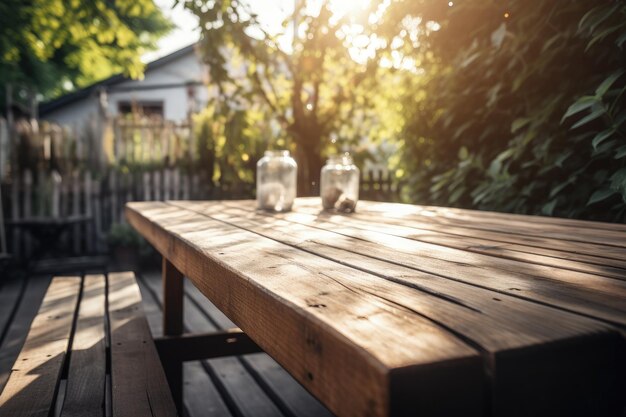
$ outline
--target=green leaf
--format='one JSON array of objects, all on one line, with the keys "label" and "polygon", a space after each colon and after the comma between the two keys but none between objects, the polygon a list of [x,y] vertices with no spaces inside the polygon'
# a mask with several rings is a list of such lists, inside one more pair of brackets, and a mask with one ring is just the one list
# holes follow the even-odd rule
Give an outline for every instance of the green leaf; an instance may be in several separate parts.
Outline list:
[{"label": "green leaf", "polygon": [[618,78],[619,79],[624,73],[623,69],[618,71],[612,74],[604,80],[596,90],[596,94],[599,98],[600,97],[604,96],[608,90]]},{"label": "green leaf", "polygon": [[619,3],[617,3],[611,7],[601,6],[602,7],[597,7],[591,10],[583,16],[579,23],[579,32],[585,28],[589,30],[589,33],[592,33],[596,28],[599,25],[608,18],[616,11],[619,6]]},{"label": "green leaf", "polygon": [[555,159],[554,164],[556,166],[560,168],[562,168],[563,162],[569,158],[572,154],[572,151],[568,150],[559,154],[557,158]]},{"label": "green leaf", "polygon": [[451,203],[452,204],[457,202],[458,200],[463,194],[465,190],[465,187],[461,187],[457,189],[450,195],[449,199],[449,203]]},{"label": "green leaf", "polygon": [[626,190],[626,168],[622,168],[613,174],[610,179],[611,179],[611,188],[616,191],[621,190]]},{"label": "green leaf", "polygon": [[621,28],[622,24],[620,23],[618,24],[607,28],[598,34],[596,34],[588,44],[585,49],[585,52],[588,52],[591,47],[595,44],[603,40],[604,39],[613,32]]},{"label": "green leaf", "polygon": [[597,146],[603,142],[605,140],[615,133],[616,132],[612,129],[608,129],[604,131],[597,134],[592,141],[592,145],[594,149],[597,149]]},{"label": "green leaf", "polygon": [[583,96],[570,106],[566,112],[561,120],[561,124],[566,119],[571,116],[578,113],[591,107],[595,104],[599,102],[598,98],[594,96]]},{"label": "green leaf", "polygon": [[623,44],[626,42],[626,32],[623,32],[616,40],[616,45],[620,48],[622,48]]},{"label": "green leaf", "polygon": [[530,123],[533,120],[530,118],[518,118],[513,121],[513,122],[511,126],[511,133],[515,133],[522,128]]},{"label": "green leaf", "polygon": [[541,212],[542,210],[542,214],[549,216],[552,216],[553,214],[554,209],[557,203],[557,199],[553,199],[542,207]]},{"label": "green leaf", "polygon": [[614,159],[620,159],[626,156],[626,145],[624,145],[618,148],[615,156]]},{"label": "green leaf", "polygon": [[605,200],[610,197],[616,193],[616,191],[608,188],[606,189],[602,189],[597,191],[593,193],[586,205],[588,206],[602,201]]},{"label": "green leaf", "polygon": [[605,109],[602,107],[595,110],[594,111],[578,121],[570,128],[572,130],[584,125],[600,117],[605,114]]}]

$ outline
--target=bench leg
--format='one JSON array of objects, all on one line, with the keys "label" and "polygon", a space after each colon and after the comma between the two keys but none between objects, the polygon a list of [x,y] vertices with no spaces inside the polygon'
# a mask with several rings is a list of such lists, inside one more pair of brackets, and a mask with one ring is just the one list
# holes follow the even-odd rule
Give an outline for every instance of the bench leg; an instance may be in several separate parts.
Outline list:
[{"label": "bench leg", "polygon": [[[163,295],[163,332],[164,336],[180,336],[183,332],[183,302],[184,288],[183,275],[175,266],[164,257],[162,265]],[[183,362],[176,358],[169,358],[164,363],[164,367],[172,395],[180,415],[182,415],[183,409]]]}]

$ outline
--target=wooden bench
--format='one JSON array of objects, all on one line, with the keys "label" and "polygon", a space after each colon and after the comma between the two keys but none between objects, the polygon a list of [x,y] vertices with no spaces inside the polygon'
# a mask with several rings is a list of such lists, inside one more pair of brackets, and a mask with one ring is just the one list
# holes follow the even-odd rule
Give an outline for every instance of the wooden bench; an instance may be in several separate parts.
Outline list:
[{"label": "wooden bench", "polygon": [[57,277],[52,280],[38,313],[32,324],[25,343],[15,363],[6,386],[0,395],[0,416],[46,416],[55,414],[62,416],[177,416],[172,395],[143,311],[140,291],[133,272],[110,273],[107,279],[104,275],[88,275],[84,277]]}]

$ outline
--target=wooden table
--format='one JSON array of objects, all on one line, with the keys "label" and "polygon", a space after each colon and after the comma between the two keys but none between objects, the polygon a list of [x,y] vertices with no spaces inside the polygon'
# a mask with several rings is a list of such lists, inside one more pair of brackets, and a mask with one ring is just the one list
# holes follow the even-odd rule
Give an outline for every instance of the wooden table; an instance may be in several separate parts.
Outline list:
[{"label": "wooden table", "polygon": [[[361,201],[355,214],[325,214],[318,198],[298,199],[292,213],[276,214],[255,211],[255,201],[189,202],[178,201],[129,203],[126,208],[127,219],[164,256],[165,332],[173,336],[182,332],[182,275],[187,277],[240,328],[338,416],[590,416],[621,415],[626,399],[626,225]],[[200,345],[191,343],[186,346],[193,352]]]}]

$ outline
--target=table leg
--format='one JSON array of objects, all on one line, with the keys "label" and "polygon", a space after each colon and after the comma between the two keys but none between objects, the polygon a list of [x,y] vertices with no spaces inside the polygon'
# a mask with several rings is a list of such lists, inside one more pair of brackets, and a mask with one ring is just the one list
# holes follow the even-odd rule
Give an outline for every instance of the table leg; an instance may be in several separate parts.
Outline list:
[{"label": "table leg", "polygon": [[[177,336],[183,334],[183,297],[184,293],[183,284],[183,274],[169,261],[163,256],[162,269],[163,291],[163,332],[164,336]],[[180,415],[183,413],[183,362],[178,358],[168,358],[163,364],[173,397]]]}]

